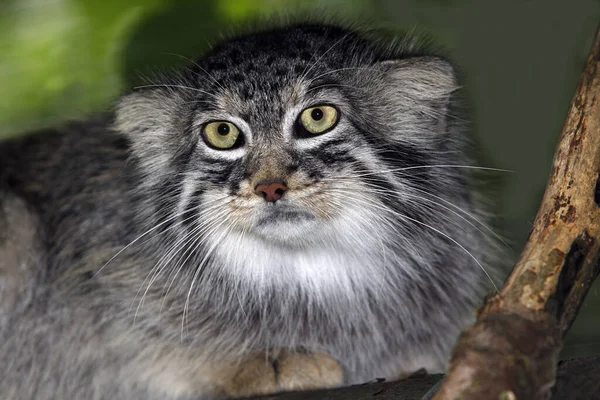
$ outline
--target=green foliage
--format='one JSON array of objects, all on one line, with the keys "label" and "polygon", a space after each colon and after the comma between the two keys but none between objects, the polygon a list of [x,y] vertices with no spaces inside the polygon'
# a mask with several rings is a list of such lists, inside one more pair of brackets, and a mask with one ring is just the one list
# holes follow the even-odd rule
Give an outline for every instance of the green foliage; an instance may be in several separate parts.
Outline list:
[{"label": "green foliage", "polygon": [[141,0],[126,2],[115,0],[104,0],[100,3],[81,0],[59,0],[50,2],[38,0],[20,0],[9,3],[0,19],[0,75],[2,79],[3,94],[0,98],[0,117],[1,135],[49,123],[60,117],[73,117],[101,106],[119,91],[121,84],[118,68],[121,47],[126,36],[143,15],[159,7],[162,0]]},{"label": "green foliage", "polygon": [[369,11],[369,1],[337,1],[265,0],[261,1],[241,0],[200,1],[190,0],[5,0],[0,12],[0,74],[3,94],[0,98],[0,137],[78,117],[107,107],[118,94],[152,69],[164,69],[183,62],[181,57],[194,57],[204,51],[210,42],[245,21],[279,13],[284,14],[294,10],[305,12],[339,6],[345,10],[341,14],[356,17]]}]

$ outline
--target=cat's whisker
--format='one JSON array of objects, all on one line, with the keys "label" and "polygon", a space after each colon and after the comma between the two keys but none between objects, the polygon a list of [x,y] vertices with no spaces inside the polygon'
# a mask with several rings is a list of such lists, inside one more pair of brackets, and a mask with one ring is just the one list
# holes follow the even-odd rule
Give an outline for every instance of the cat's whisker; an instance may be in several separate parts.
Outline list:
[{"label": "cat's whisker", "polygon": [[362,195],[355,192],[346,192],[347,196],[351,197],[355,200],[371,207],[377,208],[385,212],[390,213],[402,219],[408,220],[425,227],[433,231],[446,238],[456,245],[470,257],[484,273],[498,294],[499,292],[498,288],[489,274],[476,257],[460,243],[442,231],[430,225],[416,219],[410,217],[405,214],[390,209],[374,203]]},{"label": "cat's whisker", "polygon": [[510,173],[515,172],[511,170],[497,168],[476,166],[477,165],[465,165],[443,164],[437,165],[420,165],[389,169],[379,169],[375,171],[358,175],[360,177],[361,177],[383,173],[389,173],[405,171],[419,169],[451,168],[464,169],[469,169],[485,171],[501,172]]},{"label": "cat's whisker", "polygon": [[[490,227],[482,221],[477,218],[473,215],[451,202],[439,196],[433,194],[425,190],[417,188],[411,188],[418,191],[428,196],[432,197],[445,203],[451,206],[457,210],[462,214],[467,217],[471,219],[481,226],[492,235],[501,242],[508,248],[511,249],[511,246],[498,234]],[[464,220],[467,221],[467,219]]]},{"label": "cat's whisker", "polygon": [[101,267],[91,278],[94,278],[109,264],[117,257],[122,253],[141,239],[150,233],[151,233],[157,229],[182,215],[184,213],[179,213],[181,214],[176,214],[170,217],[158,224],[149,229],[140,235],[120,250],[105,263]]},{"label": "cat's whisker", "polygon": [[[343,180],[352,180],[356,177],[363,177],[380,173],[401,172],[409,169],[428,168],[469,168],[489,171],[512,172],[514,171],[487,167],[483,167],[468,165],[430,165],[428,166],[418,166],[384,170],[379,170],[373,173],[362,173],[358,175],[331,178],[323,178],[322,181],[328,181],[333,182]],[[412,186],[410,190],[415,190],[445,203],[449,205],[481,226],[490,233],[505,246],[510,249],[510,245],[490,227],[474,216],[448,200],[417,187]],[[378,186],[366,181],[361,182],[371,188],[380,189]],[[388,195],[384,190],[380,195]]]},{"label": "cat's whisker", "polygon": [[[211,74],[202,67],[196,62],[188,57],[175,53],[165,53],[163,54],[179,57],[189,62],[195,67],[199,69],[201,71],[213,81],[220,89],[224,91],[226,90],[224,86]],[[196,73],[187,67],[186,68],[187,70],[192,73],[198,76],[202,76],[201,75]]]},{"label": "cat's whisker", "polygon": [[[490,227],[482,221],[453,203],[443,198],[416,187],[411,187],[410,190],[414,190],[447,204],[453,208],[451,208],[438,203],[436,201],[419,196],[408,191],[403,192],[401,196],[408,196],[413,197],[421,201],[426,201],[450,212],[466,222],[468,224],[473,227],[481,233],[486,234],[485,230],[492,235],[510,249],[511,248],[500,235],[499,235]],[[367,186],[371,190],[380,196],[390,198],[394,200],[398,200],[398,195],[393,195],[376,185],[369,182],[362,182],[362,184]],[[333,182],[337,181],[334,179],[329,179],[329,181]],[[416,205],[422,205],[418,202],[415,202]],[[468,219],[474,220],[475,224]],[[338,189],[345,189],[343,188],[335,187]]]},{"label": "cat's whisker", "polygon": [[[220,228],[224,223],[229,223],[223,231],[219,236],[214,242],[213,245],[208,248],[205,255],[196,268],[197,268],[191,280],[190,287],[187,293],[182,315],[181,334],[182,340],[185,336],[185,326],[186,316],[189,311],[189,306],[190,298],[198,278],[201,274],[204,268],[205,264],[216,248],[219,243],[223,238],[229,231],[233,225],[230,223],[228,218],[224,218],[214,229],[216,230]],[[195,251],[199,245],[194,248],[194,252]]]},{"label": "cat's whisker", "polygon": [[[375,230],[374,234],[376,235],[380,245],[381,253],[383,254],[382,265],[385,266],[387,262],[387,249],[384,243],[384,235],[379,232],[380,231]],[[341,209],[344,205],[343,203],[334,199],[329,199],[327,200],[337,208]],[[369,221],[365,217],[360,214],[357,216],[361,223],[358,225],[369,226]],[[378,216],[375,218],[383,223],[387,224],[390,222],[385,220],[385,218],[381,218]],[[317,208],[319,211],[321,209]]]},{"label": "cat's whisker", "polygon": [[[186,241],[195,240],[193,237],[200,236],[206,231],[210,229],[210,226],[199,225],[197,226],[181,238],[174,243],[169,251],[162,255],[150,272],[140,287],[141,288],[148,278],[148,276],[153,275],[149,282],[136,311],[136,316],[143,301],[151,286],[161,273],[163,269],[168,267],[168,265],[180,249],[186,246]],[[183,221],[193,218],[198,218],[204,214],[209,213],[215,209],[221,208],[222,204],[217,204],[204,209],[203,209],[199,215],[194,214]],[[220,211],[220,216],[226,215],[227,211]],[[213,203],[215,201],[209,201],[207,204]],[[216,200],[222,200],[222,198]],[[187,210],[188,213],[191,210]]]},{"label": "cat's whisker", "polygon": [[[386,227],[393,231],[397,231],[403,227],[398,221],[393,219],[387,211],[391,210],[385,210],[386,212],[377,213],[367,218],[361,215],[357,216],[360,221],[357,228],[364,231],[364,227],[373,226],[372,233],[378,237],[381,246],[383,246],[383,250],[386,251],[387,246],[384,245],[383,240],[385,236],[379,233],[382,227]],[[348,191],[340,191],[334,188],[335,189],[328,190],[333,193],[339,193],[344,195],[340,200],[346,202],[342,203],[338,202],[337,204],[345,208],[349,206],[356,206],[356,204],[349,200],[356,200],[352,195],[348,196]],[[415,247],[412,240],[408,240],[402,243],[410,248],[410,253],[421,259],[423,258],[420,250]],[[408,237],[412,234],[409,230],[405,230],[403,234]],[[389,275],[389,272],[384,267],[383,272]],[[371,203],[369,200],[363,199],[366,202]],[[408,269],[405,273],[411,273]],[[374,221],[378,223],[374,226]]]},{"label": "cat's whisker", "polygon": [[[104,264],[103,264],[101,268],[93,274],[92,278],[94,278],[110,263],[123,252],[136,243],[141,239],[147,235],[151,233],[162,226],[185,214],[186,212],[190,212],[190,210],[185,210],[181,212],[176,214],[155,225],[137,237],[128,244],[121,249]],[[230,196],[224,196],[218,199],[215,199],[202,205],[195,207],[192,211],[205,207],[213,202],[217,202],[227,198]],[[179,222],[166,229],[158,234],[159,235],[164,233],[187,221],[190,218],[187,218]],[[140,244],[146,243],[145,241]]]},{"label": "cat's whisker", "polygon": [[[169,268],[169,264],[179,251],[186,246],[188,242],[195,240],[196,235],[203,229],[199,226],[188,232],[182,237],[170,246],[169,250],[164,253],[153,267],[150,272],[140,286],[140,291],[144,284],[150,278],[136,310],[136,316],[143,303],[145,298],[153,284],[166,268]],[[139,289],[134,300],[135,301],[139,293]],[[135,322],[135,315],[134,320]]]},{"label": "cat's whisker", "polygon": [[180,258],[171,269],[171,271],[167,277],[168,285],[165,290],[164,288],[161,295],[162,299],[159,313],[162,312],[172,286],[186,266],[187,261],[193,256],[195,256],[195,252],[202,244],[214,231],[214,223],[209,228],[197,233],[194,237],[187,241],[184,246],[185,248],[181,254],[177,254]]},{"label": "cat's whisker", "polygon": [[322,182],[329,179],[348,180],[354,180],[354,179],[376,175],[401,172],[412,170],[427,169],[450,169],[454,168],[496,172],[512,173],[515,171],[504,169],[488,167],[483,167],[472,165],[439,164],[441,165],[420,165],[396,168],[384,169],[379,168],[375,170],[366,172],[352,172],[350,176],[341,176],[329,178],[321,178]]},{"label": "cat's whisker", "polygon": [[[162,268],[162,261],[166,258],[164,257],[169,257],[169,259],[176,254],[178,246],[182,243],[184,243],[191,239],[194,235],[196,231],[190,231],[174,244],[171,247],[159,260],[153,267],[148,274],[140,286],[137,293],[132,301],[132,305],[133,305],[146,281],[150,280],[149,281],[136,309],[133,319],[134,326],[139,312],[143,305],[144,300],[156,278],[158,277],[162,269],[168,265],[166,263]],[[201,229],[199,226],[197,229]]]},{"label": "cat's whisker", "polygon": [[[141,289],[150,276],[152,277],[147,289],[142,298],[143,303],[143,298],[152,284],[156,276],[160,273],[161,263],[173,250],[173,248],[183,241],[185,241],[195,230],[189,232],[173,244],[171,249],[161,256],[157,262],[147,275],[141,284],[132,302],[132,306],[137,298]],[[221,208],[223,204],[212,204],[217,203],[230,196],[223,196],[223,197],[206,202],[206,206],[202,205],[185,210],[182,212],[175,214],[178,217],[190,212],[196,211],[201,209],[200,214],[209,212],[215,209]],[[197,218],[198,214],[193,214],[188,217],[184,218],[153,237],[146,239],[142,244],[151,240],[157,236],[177,227],[193,218]],[[139,305],[136,311],[136,316],[139,309]]]},{"label": "cat's whisker", "polygon": [[164,253],[155,264],[140,286],[140,288],[134,298],[134,302],[144,284],[148,279],[151,276],[150,280],[136,310],[136,314],[134,317],[134,321],[146,295],[157,277],[160,275],[162,269],[167,267],[169,262],[176,255],[180,248],[185,247],[187,242],[194,240],[195,236],[200,235],[204,227],[202,226],[196,226],[182,237],[178,239],[175,243],[171,245],[169,250]]},{"label": "cat's whisker", "polygon": [[[298,79],[298,81],[301,81],[305,79],[305,78],[309,73],[318,63],[320,61],[331,51],[338,45],[345,40],[350,36],[350,33],[347,33],[337,40],[324,52],[311,64],[308,64]],[[311,62],[314,55],[314,53],[312,58],[311,56]],[[313,81],[312,79],[311,82]]]},{"label": "cat's whisker", "polygon": [[[245,310],[239,295],[240,291],[239,290],[235,290],[236,295],[240,309],[242,312],[244,319],[243,319],[246,326],[250,325],[249,324],[249,321],[248,316]],[[243,240],[248,230],[248,225],[247,225],[242,228],[242,229],[240,233],[240,239]]]},{"label": "cat's whisker", "polygon": [[[166,291],[163,291],[163,305],[169,290],[172,284],[173,284],[179,273],[185,266],[189,258],[193,255],[196,248],[194,242],[203,237],[208,237],[212,232],[212,230],[221,219],[226,219],[229,212],[224,212],[219,214],[214,214],[205,219],[209,222],[200,226],[203,228],[196,236],[196,240],[195,238],[190,244],[191,245],[186,245],[187,249],[183,252],[182,257],[187,253],[188,254],[186,258],[182,260],[178,261],[172,269],[172,272],[176,271],[170,281]],[[168,281],[171,275],[171,273],[167,278]]]},{"label": "cat's whisker", "polygon": [[405,215],[398,214],[399,217],[412,221],[434,231],[435,232],[443,236],[455,244],[463,250],[478,266],[484,273],[489,281],[493,286],[496,293],[499,294],[499,290],[497,286],[490,275],[487,271],[475,256],[460,243],[456,240],[447,234],[436,228],[430,225],[412,218]]},{"label": "cat's whisker", "polygon": [[[204,235],[211,230],[215,223],[216,219],[215,217],[215,221],[211,221],[207,223],[204,223],[193,228],[189,233],[196,234],[193,236],[200,236]],[[167,294],[176,279],[179,272],[180,271],[179,266],[181,263],[182,267],[184,263],[177,261],[177,262],[169,274],[166,279],[170,282],[167,287],[163,292],[163,296]],[[186,245],[180,247],[188,247],[184,251],[182,255],[183,256],[189,252],[192,249]],[[220,218],[224,217],[227,213],[226,212],[216,215]],[[167,263],[171,262],[172,256],[167,262]],[[175,274],[172,273],[176,270]],[[199,218],[198,216],[195,217]]]},{"label": "cat's whisker", "polygon": [[360,88],[355,86],[342,84],[324,84],[312,87],[305,92],[309,93],[316,90],[329,87],[341,87],[353,89],[359,91],[362,89]]},{"label": "cat's whisker", "polygon": [[[343,68],[340,68],[325,72],[314,77],[309,81],[309,85],[311,84],[315,81],[325,76],[341,72],[348,71],[365,70],[363,71],[373,72],[377,70],[372,67],[347,67]],[[311,90],[313,89],[312,87]]]}]

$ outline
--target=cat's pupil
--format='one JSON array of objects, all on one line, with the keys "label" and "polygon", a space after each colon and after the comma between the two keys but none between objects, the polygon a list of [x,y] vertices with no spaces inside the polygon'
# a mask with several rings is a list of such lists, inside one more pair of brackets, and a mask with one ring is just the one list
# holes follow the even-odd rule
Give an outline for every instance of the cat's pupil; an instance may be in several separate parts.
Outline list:
[{"label": "cat's pupil", "polygon": [[323,117],[323,112],[321,109],[317,108],[317,109],[312,110],[311,115],[312,119],[316,121],[318,121],[322,119]]},{"label": "cat's pupil", "polygon": [[217,129],[217,133],[223,136],[227,135],[230,131],[230,129],[228,125],[223,123],[219,125]]}]

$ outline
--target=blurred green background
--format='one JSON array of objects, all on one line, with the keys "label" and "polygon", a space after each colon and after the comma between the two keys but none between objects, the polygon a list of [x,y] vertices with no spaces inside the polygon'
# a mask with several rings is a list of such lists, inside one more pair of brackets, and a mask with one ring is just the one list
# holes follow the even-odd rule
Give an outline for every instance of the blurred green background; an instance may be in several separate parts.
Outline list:
[{"label": "blurred green background", "polygon": [[[188,57],[196,57],[225,34],[251,21],[272,15],[316,14],[333,16],[386,28],[399,32],[413,29],[429,33],[461,67],[464,74],[463,85],[473,109],[474,134],[481,151],[480,158],[485,165],[514,171],[497,177],[500,187],[494,198],[500,223],[498,228],[509,240],[516,253],[526,239],[545,185],[558,135],[600,17],[600,0],[404,0],[353,1],[243,0],[201,1],[183,0],[0,0],[0,139],[109,108],[120,92],[130,87],[143,73],[180,64]],[[563,357],[600,354],[600,281],[590,292],[565,345]]]}]

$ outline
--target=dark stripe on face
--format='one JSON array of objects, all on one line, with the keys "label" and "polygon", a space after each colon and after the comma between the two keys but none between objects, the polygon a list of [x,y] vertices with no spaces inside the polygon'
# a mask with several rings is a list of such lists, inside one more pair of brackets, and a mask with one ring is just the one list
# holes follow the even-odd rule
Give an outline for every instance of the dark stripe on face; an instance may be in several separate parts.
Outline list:
[{"label": "dark stripe on face", "polygon": [[[357,128],[361,133],[361,137],[367,142],[370,147],[382,162],[382,168],[388,170],[396,170],[393,174],[405,183],[425,190],[436,186],[435,179],[434,170],[425,166],[430,166],[433,159],[425,153],[427,150],[420,147],[410,146],[389,141],[383,141],[381,137],[377,137]],[[427,168],[411,168],[424,166]],[[403,170],[407,168],[411,169]]]},{"label": "dark stripe on face", "polygon": [[[196,148],[197,148],[198,138],[194,140],[184,140],[185,145],[178,149],[172,162],[175,167],[179,172],[183,172],[187,167],[189,165]],[[193,119],[194,118],[190,117],[186,126],[184,134],[185,139],[191,138],[195,137],[193,133]]]},{"label": "dark stripe on face", "polygon": [[246,173],[246,169],[245,164],[241,162],[235,166],[230,173],[228,187],[229,195],[235,195],[239,190],[240,184],[244,179],[249,178]]},{"label": "dark stripe on face", "polygon": [[346,144],[346,140],[334,140],[336,141],[324,143],[317,147],[305,151],[304,154],[309,156],[310,159],[321,161],[324,165],[331,166],[342,164],[346,165],[353,162],[354,158],[344,149],[341,148],[341,144]]},{"label": "dark stripe on face", "polygon": [[[411,149],[397,146],[397,150],[391,149],[383,149],[377,150],[377,154],[386,165],[387,168],[396,170],[394,175],[413,186],[425,189],[430,188],[435,185],[434,169],[427,167],[431,165],[431,158],[427,159],[420,150],[415,148]],[[412,168],[422,166],[426,168]]]},{"label": "dark stripe on face", "polygon": [[202,176],[203,180],[210,183],[221,186],[225,185],[228,181],[229,177],[239,161],[228,161],[220,160],[217,162],[204,164],[201,168]]}]

